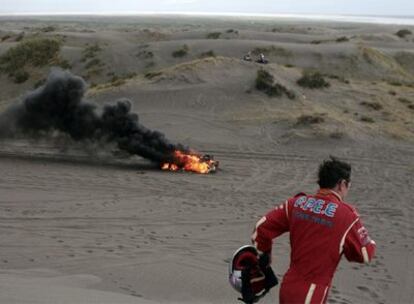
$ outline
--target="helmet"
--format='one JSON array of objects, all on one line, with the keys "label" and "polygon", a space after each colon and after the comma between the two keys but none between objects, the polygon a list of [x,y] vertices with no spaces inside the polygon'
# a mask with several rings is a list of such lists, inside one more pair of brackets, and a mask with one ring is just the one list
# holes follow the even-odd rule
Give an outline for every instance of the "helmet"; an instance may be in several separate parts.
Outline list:
[{"label": "helmet", "polygon": [[260,255],[255,247],[251,245],[245,245],[236,250],[229,264],[229,281],[234,289],[241,293],[242,298],[238,298],[246,303],[254,303],[267,294],[270,289],[278,284],[278,281],[271,268],[268,263],[270,257],[266,254]]},{"label": "helmet", "polygon": [[241,293],[247,288],[251,289],[251,292],[256,295],[263,291],[265,287],[265,275],[261,270],[259,266],[259,254],[257,250],[254,246],[250,245],[246,245],[239,248],[233,255],[233,257],[229,265],[229,279],[230,283],[234,289]]}]

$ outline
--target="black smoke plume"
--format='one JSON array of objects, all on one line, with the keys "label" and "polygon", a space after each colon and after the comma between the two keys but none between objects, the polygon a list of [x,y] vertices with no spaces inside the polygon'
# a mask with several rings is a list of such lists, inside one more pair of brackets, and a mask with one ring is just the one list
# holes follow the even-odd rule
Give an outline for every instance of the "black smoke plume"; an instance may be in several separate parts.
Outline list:
[{"label": "black smoke plume", "polygon": [[76,141],[86,140],[91,141],[102,141],[116,144],[118,148],[131,154],[141,156],[155,162],[171,162],[173,158],[173,152],[177,150],[188,151],[181,144],[175,145],[168,141],[162,133],[150,130],[139,123],[138,115],[131,112],[131,102],[126,99],[119,100],[114,103],[105,105],[101,109],[97,104],[83,99],[86,88],[86,84],[82,78],[74,75],[67,71],[55,70],[50,73],[45,84],[27,95],[19,102],[0,114],[0,137],[12,137],[20,134],[32,136],[43,136],[57,131],[67,135]]}]

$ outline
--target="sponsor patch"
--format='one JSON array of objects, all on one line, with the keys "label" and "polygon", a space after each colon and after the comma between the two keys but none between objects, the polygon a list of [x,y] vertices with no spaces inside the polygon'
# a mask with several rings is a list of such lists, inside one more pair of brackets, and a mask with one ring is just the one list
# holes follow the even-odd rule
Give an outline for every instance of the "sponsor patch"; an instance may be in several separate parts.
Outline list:
[{"label": "sponsor patch", "polygon": [[294,206],[295,207],[302,209],[304,211],[309,211],[315,214],[322,215],[333,218],[335,215],[336,211],[338,207],[338,204],[331,202],[327,202],[324,200],[311,197],[301,196],[295,201]]},{"label": "sponsor patch", "polygon": [[329,228],[330,228],[333,226],[333,222],[322,217],[306,213],[300,211],[294,210],[293,213],[293,217],[303,220],[310,221],[317,224],[323,225]]}]

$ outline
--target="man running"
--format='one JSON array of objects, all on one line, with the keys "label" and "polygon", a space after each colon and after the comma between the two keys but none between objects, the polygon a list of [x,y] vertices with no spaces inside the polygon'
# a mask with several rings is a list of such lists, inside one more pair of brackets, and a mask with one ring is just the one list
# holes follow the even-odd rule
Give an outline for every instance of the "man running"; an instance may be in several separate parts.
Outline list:
[{"label": "man running", "polygon": [[290,266],[284,277],[281,285],[279,298],[281,304],[312,303],[326,303],[328,291],[335,271],[342,255],[352,262],[369,263],[374,255],[376,246],[374,241],[370,238],[366,229],[363,225],[355,208],[344,202],[351,185],[351,165],[332,157],[320,165],[318,175],[319,192],[313,195],[307,195],[302,192],[287,200],[282,204],[269,212],[257,222],[252,239],[258,251],[270,256],[273,239],[285,232],[290,231],[291,257]]}]

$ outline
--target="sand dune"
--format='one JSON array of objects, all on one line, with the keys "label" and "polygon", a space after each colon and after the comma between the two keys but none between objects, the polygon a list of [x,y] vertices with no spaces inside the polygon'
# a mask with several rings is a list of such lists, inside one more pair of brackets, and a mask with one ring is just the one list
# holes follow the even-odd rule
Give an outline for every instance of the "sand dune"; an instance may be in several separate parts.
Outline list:
[{"label": "sand dune", "polygon": [[[17,35],[24,31],[25,39],[44,37],[64,39],[59,55],[70,63],[72,72],[85,77],[90,85],[86,98],[101,104],[129,97],[142,125],[161,131],[171,140],[215,156],[220,162],[220,171],[210,175],[164,172],[147,160],[120,152],[114,147],[76,143],[56,135],[38,140],[23,137],[2,139],[0,143],[0,303],[236,303],[237,295],[227,282],[227,264],[234,249],[247,243],[255,221],[276,204],[299,191],[316,191],[316,170],[319,162],[330,155],[338,156],[352,163],[354,173],[350,201],[355,203],[378,246],[378,256],[369,267],[341,262],[328,303],[412,303],[413,262],[412,187],[414,183],[414,100],[412,55],[413,37],[402,39],[394,35],[400,26],[287,21],[196,18],[132,18],[42,17],[27,19],[0,17],[0,38],[11,35],[0,43],[0,56],[18,44]],[[5,73],[0,73],[0,111],[16,102],[47,75],[51,65],[36,67],[28,65],[29,79],[18,85]],[[295,93],[296,98],[270,97],[254,88],[257,71],[263,68],[271,74],[275,81]],[[273,258],[275,271],[281,277],[289,264],[289,239],[284,235],[274,246]],[[299,86],[296,81],[309,69],[321,71],[331,87],[313,90]],[[240,60],[247,51],[264,52],[271,62],[266,65]],[[278,287],[260,303],[277,303]],[[180,57],[171,55],[185,45],[188,53]],[[219,39],[208,39],[207,34],[221,32]],[[56,27],[51,31],[41,30],[48,25]],[[92,59],[99,59],[95,65],[87,67]],[[335,41],[346,36],[348,41]]]},{"label": "sand dune", "polygon": [[37,303],[42,304],[51,303],[114,303],[127,304],[131,303],[138,304],[150,304],[155,302],[145,300],[130,296],[103,291],[88,289],[87,286],[95,284],[101,280],[97,277],[90,275],[59,276],[58,274],[48,270],[34,269],[35,270],[15,271],[2,271],[0,275],[0,285],[2,289],[2,302],[7,303]]}]

